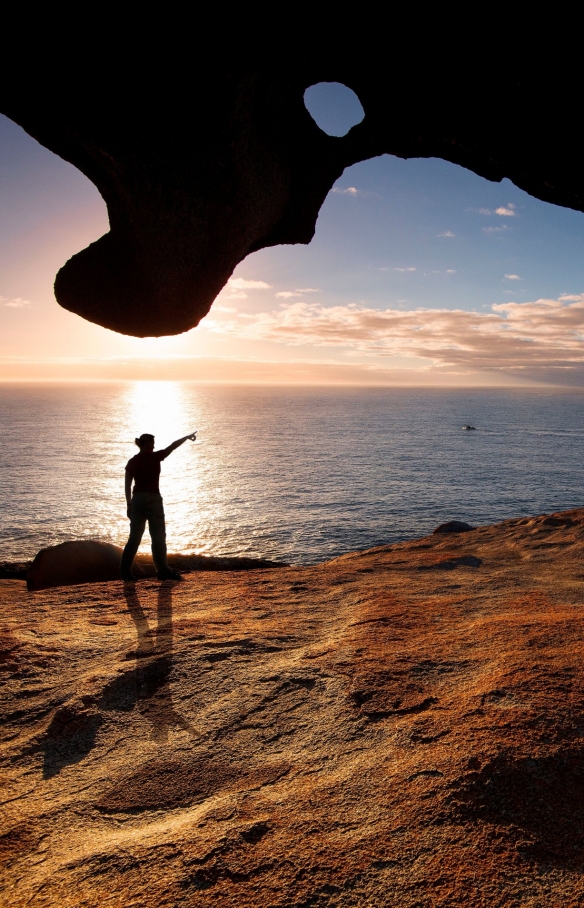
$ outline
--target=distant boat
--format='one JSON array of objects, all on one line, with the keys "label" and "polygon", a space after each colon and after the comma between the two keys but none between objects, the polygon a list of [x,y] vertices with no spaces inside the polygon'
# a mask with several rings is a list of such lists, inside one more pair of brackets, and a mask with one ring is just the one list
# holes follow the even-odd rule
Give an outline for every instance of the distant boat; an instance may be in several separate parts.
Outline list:
[{"label": "distant boat", "polygon": [[476,430],[476,427],[471,425],[465,425],[461,428],[463,428],[463,430]]}]

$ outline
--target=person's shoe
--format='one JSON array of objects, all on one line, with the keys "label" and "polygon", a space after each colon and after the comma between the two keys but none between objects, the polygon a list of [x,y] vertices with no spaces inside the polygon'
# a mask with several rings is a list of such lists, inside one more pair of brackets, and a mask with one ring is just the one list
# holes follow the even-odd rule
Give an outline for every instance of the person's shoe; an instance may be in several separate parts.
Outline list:
[{"label": "person's shoe", "polygon": [[175,571],[169,568],[168,570],[162,571],[157,573],[157,579],[164,581],[165,580],[182,581],[183,577]]},{"label": "person's shoe", "polygon": [[125,572],[120,575],[123,582],[136,582],[136,578],[130,573]]}]

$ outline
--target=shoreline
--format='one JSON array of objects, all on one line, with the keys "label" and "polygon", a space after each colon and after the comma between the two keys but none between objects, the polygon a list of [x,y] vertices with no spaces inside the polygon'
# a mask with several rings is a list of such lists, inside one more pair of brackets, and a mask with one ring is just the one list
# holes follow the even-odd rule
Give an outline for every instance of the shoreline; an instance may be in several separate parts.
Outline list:
[{"label": "shoreline", "polygon": [[[211,556],[192,554],[170,554],[167,560],[173,569],[182,573],[189,573],[195,571],[243,571],[289,567],[287,563],[268,560],[236,556]],[[26,561],[0,561],[0,580],[26,580],[28,570],[34,559],[30,559]],[[156,574],[152,560],[149,555],[138,555],[136,561],[142,572],[141,576],[137,577],[137,581],[144,579],[150,579]]]},{"label": "shoreline", "polygon": [[[173,569],[181,573],[188,573],[200,571],[239,571],[262,570],[294,567],[307,569],[370,552],[386,550],[391,547],[400,546],[408,546],[438,533],[452,534],[457,535],[465,530],[442,529],[462,522],[456,520],[452,520],[445,524],[441,524],[429,533],[419,536],[382,543],[361,549],[353,549],[316,562],[291,562],[243,556],[219,556],[176,553],[168,555],[168,562]],[[584,508],[572,508],[564,510],[507,518],[493,523],[471,526],[461,523],[472,531],[494,529],[500,527],[508,527],[521,526],[533,521],[539,521],[546,525],[565,525],[566,519],[579,519],[584,512]],[[28,570],[35,558],[13,560],[0,560],[0,580],[26,580]],[[147,553],[138,553],[135,563],[139,570],[136,581],[152,579],[156,574],[151,555]]]}]

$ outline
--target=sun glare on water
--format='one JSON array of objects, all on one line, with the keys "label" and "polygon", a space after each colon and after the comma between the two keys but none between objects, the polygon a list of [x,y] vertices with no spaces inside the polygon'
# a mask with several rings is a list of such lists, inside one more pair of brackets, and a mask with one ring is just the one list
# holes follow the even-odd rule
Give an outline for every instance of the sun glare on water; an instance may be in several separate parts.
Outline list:
[{"label": "sun glare on water", "polygon": [[[155,435],[155,449],[159,450],[166,447],[175,440],[197,429],[195,401],[187,395],[181,383],[166,381],[137,381],[128,386],[123,408],[126,414],[129,441],[145,432]],[[197,446],[188,441],[162,462],[161,481],[160,485],[165,507],[169,551],[180,552],[191,551],[193,547],[194,527],[200,490],[199,458]],[[150,537],[146,529],[140,551],[148,551],[150,547]],[[134,448],[129,457],[138,450]]]},{"label": "sun glare on water", "polygon": [[181,383],[166,381],[136,381],[129,386],[126,399],[128,422],[135,430],[135,437],[147,432],[155,436],[157,448],[163,447],[190,430],[186,423],[185,401]]}]

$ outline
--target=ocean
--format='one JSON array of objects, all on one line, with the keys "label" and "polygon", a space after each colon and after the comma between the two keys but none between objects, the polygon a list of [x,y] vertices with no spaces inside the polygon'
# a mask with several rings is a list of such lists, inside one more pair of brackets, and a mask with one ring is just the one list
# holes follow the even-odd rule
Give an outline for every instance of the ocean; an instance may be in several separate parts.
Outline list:
[{"label": "ocean", "polygon": [[[350,551],[422,536],[446,520],[457,519],[476,525],[584,505],[584,393],[541,390],[472,390],[233,386],[157,381],[102,384],[0,384],[1,469],[0,474],[0,561],[30,559],[41,547],[72,539],[99,539],[124,545],[128,530],[124,494],[124,466],[137,450],[132,439],[143,432],[154,433],[158,449],[194,429],[199,431],[197,443],[187,442],[162,464],[161,487],[167,518],[169,552],[262,557],[297,563],[315,563]],[[476,431],[463,431],[464,424],[476,425]],[[142,551],[149,550],[146,531]]]}]

